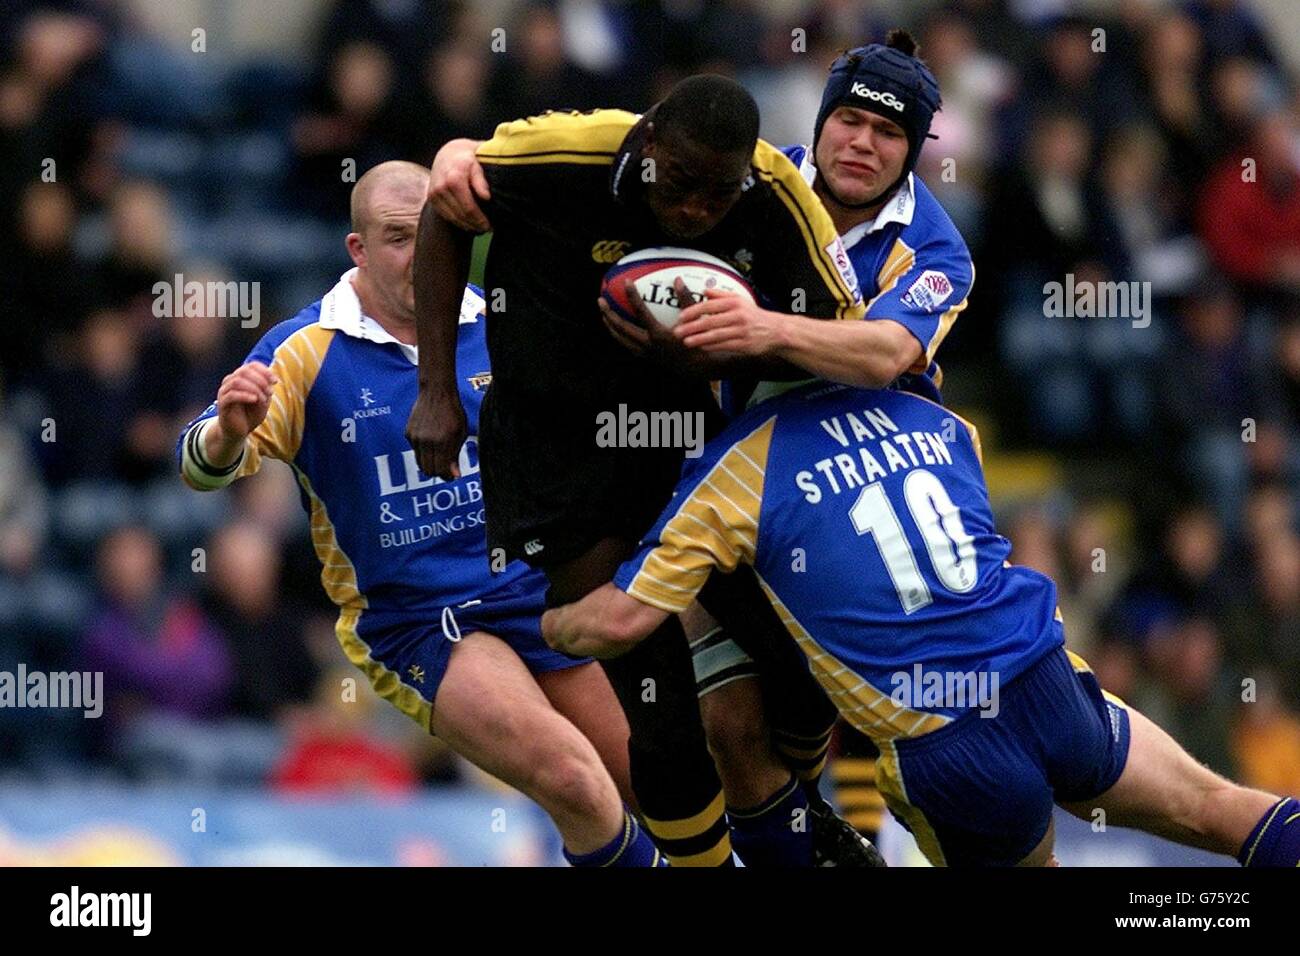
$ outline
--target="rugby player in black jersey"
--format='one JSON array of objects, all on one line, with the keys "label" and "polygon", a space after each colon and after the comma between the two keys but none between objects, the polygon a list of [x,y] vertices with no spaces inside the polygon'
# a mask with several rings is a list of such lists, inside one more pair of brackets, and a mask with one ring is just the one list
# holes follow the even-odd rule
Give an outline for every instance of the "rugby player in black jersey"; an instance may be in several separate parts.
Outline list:
[{"label": "rugby player in black jersey", "polygon": [[[608,580],[668,499],[680,471],[683,448],[600,447],[596,422],[608,412],[681,414],[713,433],[721,422],[708,382],[723,366],[704,366],[683,347],[656,363],[623,348],[605,328],[597,302],[602,276],[621,254],[650,246],[688,245],[735,263],[771,307],[825,319],[862,317],[863,306],[833,223],[795,167],[773,147],[757,139],[758,112],[741,86],[720,76],[689,77],[641,118],[616,110],[545,115],[503,124],[476,152],[492,192],[484,206],[494,230],[485,271],[488,347],[495,375],[481,411],[480,447],[490,549],[505,558],[521,558],[546,571],[555,603],[569,603]],[[650,833],[677,865],[727,865],[731,847],[720,786],[700,725],[690,654],[679,621],[672,617],[633,653],[606,665],[629,721],[633,786]],[[471,235],[444,220],[427,204],[420,223],[414,268],[421,389],[407,431],[425,473],[454,476],[466,424],[454,380],[455,315],[467,274]],[[763,859],[792,862],[811,854],[809,840],[787,825],[789,846]],[[761,608],[762,600],[735,600],[736,580],[712,588],[719,603]],[[771,832],[744,834],[746,813],[732,813],[737,842],[771,843]],[[700,602],[726,626],[730,614],[705,591]],[[656,336],[656,348],[671,351],[671,336]],[[769,799],[787,802],[801,797],[778,790]]]}]

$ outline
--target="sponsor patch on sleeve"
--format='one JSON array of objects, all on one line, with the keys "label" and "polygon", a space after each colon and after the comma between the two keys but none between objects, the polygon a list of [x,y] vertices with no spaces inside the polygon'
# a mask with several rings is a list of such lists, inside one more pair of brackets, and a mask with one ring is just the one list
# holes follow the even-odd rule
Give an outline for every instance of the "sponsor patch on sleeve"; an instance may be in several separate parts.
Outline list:
[{"label": "sponsor patch on sleeve", "polygon": [[936,311],[951,295],[953,291],[952,281],[943,273],[935,270],[924,270],[902,298],[904,303],[927,312]]},{"label": "sponsor patch on sleeve", "polygon": [[485,308],[485,299],[479,295],[467,285],[463,294],[459,320],[459,324],[467,324],[476,323],[480,315],[484,314]]},{"label": "sponsor patch on sleeve", "polygon": [[840,237],[836,237],[824,250],[830,256],[852,295],[855,303],[861,300],[861,294],[857,277],[847,252]]}]

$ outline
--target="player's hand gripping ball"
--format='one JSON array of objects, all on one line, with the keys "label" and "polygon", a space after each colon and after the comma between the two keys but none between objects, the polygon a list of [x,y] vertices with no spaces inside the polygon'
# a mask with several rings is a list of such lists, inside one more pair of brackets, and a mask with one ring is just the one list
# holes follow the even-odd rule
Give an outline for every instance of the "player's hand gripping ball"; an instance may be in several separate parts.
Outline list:
[{"label": "player's hand gripping ball", "polygon": [[[703,301],[705,291],[710,289],[737,294],[753,302],[753,290],[738,271],[721,259],[692,249],[673,247],[652,247],[635,252],[623,257],[608,270],[602,283],[601,294],[616,314],[635,324],[638,320],[623,284],[630,280],[649,311],[662,326],[671,329],[677,322],[682,308]],[[689,292],[691,301],[679,303],[674,283],[680,278]]]}]

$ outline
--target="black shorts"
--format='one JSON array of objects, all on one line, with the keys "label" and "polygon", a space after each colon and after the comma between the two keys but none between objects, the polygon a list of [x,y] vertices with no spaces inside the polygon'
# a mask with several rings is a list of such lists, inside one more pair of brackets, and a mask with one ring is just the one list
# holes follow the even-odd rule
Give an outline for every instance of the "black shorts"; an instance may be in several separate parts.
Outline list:
[{"label": "black shorts", "polygon": [[[684,453],[683,447],[602,447],[598,442],[598,410],[575,410],[572,405],[521,399],[502,392],[495,383],[485,396],[480,415],[479,446],[489,551],[503,550],[507,560],[521,559],[540,569],[576,558],[605,537],[638,540],[653,524],[669,500],[680,476]],[[647,409],[671,407],[685,415],[700,415],[691,426],[703,428],[705,440],[719,431],[724,421],[706,384],[676,397],[610,401],[611,413],[622,404]]]}]

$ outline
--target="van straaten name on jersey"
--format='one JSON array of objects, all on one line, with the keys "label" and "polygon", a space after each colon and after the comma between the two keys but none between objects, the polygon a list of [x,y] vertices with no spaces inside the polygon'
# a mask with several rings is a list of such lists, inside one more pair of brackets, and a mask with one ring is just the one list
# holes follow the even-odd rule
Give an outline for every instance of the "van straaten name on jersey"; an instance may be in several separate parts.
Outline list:
[{"label": "van straaten name on jersey", "polygon": [[876,447],[875,454],[866,447],[858,447],[856,459],[852,453],[841,453],[823,457],[814,463],[812,470],[799,470],[793,478],[809,504],[819,504],[825,497],[814,472],[818,473],[832,495],[863,486],[898,471],[921,466],[952,465],[953,459],[948,443],[939,432],[914,430],[909,433],[902,430],[881,407],[863,408],[860,416],[851,410],[819,421],[820,428],[846,450],[854,443],[872,442]]},{"label": "van straaten name on jersey", "polygon": [[852,95],[875,102],[879,102],[894,109],[900,113],[904,112],[904,104],[890,92],[873,90],[859,82],[853,82],[850,91]]}]

